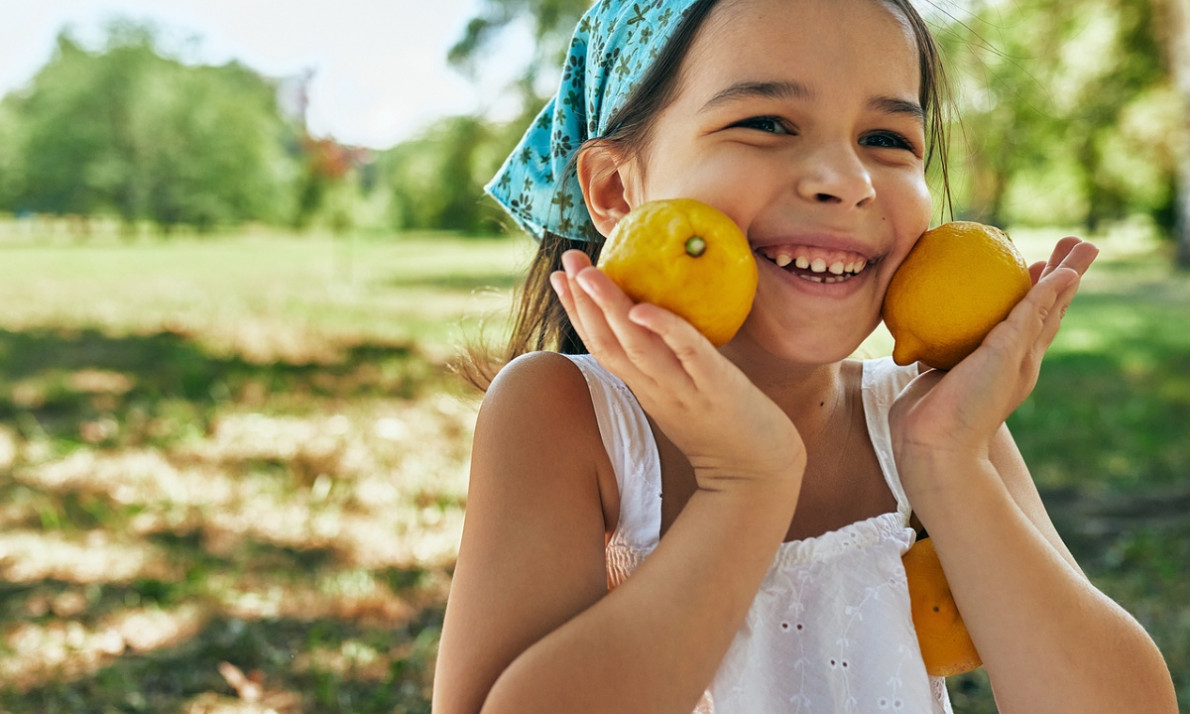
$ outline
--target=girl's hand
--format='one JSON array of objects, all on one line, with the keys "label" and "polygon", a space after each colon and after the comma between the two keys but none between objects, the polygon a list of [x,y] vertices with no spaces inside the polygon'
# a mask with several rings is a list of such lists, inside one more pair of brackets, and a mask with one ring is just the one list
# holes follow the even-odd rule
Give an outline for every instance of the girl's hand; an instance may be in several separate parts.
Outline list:
[{"label": "girl's hand", "polygon": [[571,321],[590,353],[607,369],[625,381],[643,407],[669,439],[686,455],[694,469],[700,489],[722,490],[740,483],[762,482],[792,486],[795,495],[805,466],[805,449],[798,432],[784,412],[686,321],[665,309],[646,303],[636,304],[580,251],[568,251],[563,257],[564,271],[555,272],[550,279]]},{"label": "girl's hand", "polygon": [[985,456],[991,440],[1006,419],[1032,391],[1038,378],[1042,358],[1056,335],[1062,318],[1078,289],[1080,280],[1099,252],[1095,246],[1072,236],[1058,241],[1048,262],[1034,264],[1029,270],[1035,285],[1004,321],[989,333],[979,348],[949,372],[932,370],[920,375],[902,392],[889,413],[894,449],[900,454],[954,455],[962,457]]}]

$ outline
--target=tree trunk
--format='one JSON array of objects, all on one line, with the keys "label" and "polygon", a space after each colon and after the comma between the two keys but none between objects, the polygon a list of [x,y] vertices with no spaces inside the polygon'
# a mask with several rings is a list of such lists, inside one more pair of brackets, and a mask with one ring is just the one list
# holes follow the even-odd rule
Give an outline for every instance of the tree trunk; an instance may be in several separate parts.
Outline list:
[{"label": "tree trunk", "polygon": [[1176,190],[1177,194],[1176,206],[1177,214],[1176,226],[1177,254],[1177,264],[1184,269],[1190,269],[1190,0],[1167,0],[1169,12],[1169,52],[1172,77],[1182,100],[1185,142],[1179,161]]}]

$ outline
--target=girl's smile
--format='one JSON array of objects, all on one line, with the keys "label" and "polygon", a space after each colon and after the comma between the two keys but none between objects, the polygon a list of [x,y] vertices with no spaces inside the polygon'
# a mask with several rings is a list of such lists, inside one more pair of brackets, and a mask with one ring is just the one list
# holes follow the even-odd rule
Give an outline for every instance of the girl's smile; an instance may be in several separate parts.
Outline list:
[{"label": "girl's smile", "polygon": [[752,242],[761,275],[752,315],[729,349],[756,349],[795,362],[825,364],[850,355],[877,325],[884,293],[893,271],[928,225],[932,207],[924,176],[925,123],[920,98],[919,59],[913,35],[897,15],[872,0],[813,0],[792,6],[783,0],[724,3],[712,11],[688,53],[675,100],[658,116],[644,154],[623,164],[624,195],[629,207],[651,199],[685,196],[709,202],[733,218]]}]

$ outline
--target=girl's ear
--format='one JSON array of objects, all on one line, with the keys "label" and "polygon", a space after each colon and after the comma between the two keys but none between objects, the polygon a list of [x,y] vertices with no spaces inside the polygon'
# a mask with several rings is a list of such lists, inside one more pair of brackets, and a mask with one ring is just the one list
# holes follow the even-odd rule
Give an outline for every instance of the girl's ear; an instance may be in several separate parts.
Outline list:
[{"label": "girl's ear", "polygon": [[581,150],[578,155],[576,169],[585,202],[595,228],[605,237],[609,236],[613,228],[630,209],[626,177],[626,164],[622,152],[607,144],[594,144]]}]

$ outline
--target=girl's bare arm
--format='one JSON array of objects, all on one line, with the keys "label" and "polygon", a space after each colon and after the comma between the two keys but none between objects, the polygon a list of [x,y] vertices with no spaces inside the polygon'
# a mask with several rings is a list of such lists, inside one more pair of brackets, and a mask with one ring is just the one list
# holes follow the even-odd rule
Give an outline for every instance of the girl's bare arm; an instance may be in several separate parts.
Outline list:
[{"label": "girl's bare arm", "polygon": [[955,486],[919,496],[914,503],[933,538],[961,612],[988,671],[1000,711],[1010,714],[1026,712],[1062,713],[1177,712],[1176,697],[1167,667],[1150,637],[1128,613],[1092,585],[1059,539],[1016,446],[1004,427],[985,460],[953,460],[946,454],[912,459],[913,467],[957,476]]},{"label": "girl's bare arm", "polygon": [[915,511],[933,538],[957,603],[991,679],[1001,712],[1177,712],[1171,677],[1157,648],[1138,623],[1115,603],[1097,590],[1080,570],[1051,523],[1024,462],[1003,422],[1032,389],[1037,379],[1041,358],[1056,334],[1062,315],[1077,291],[1078,279],[1095,257],[1095,248],[1072,238],[1060,241],[1047,265],[1034,267],[1037,286],[974,354],[945,376],[935,371],[922,375],[901,394],[890,415],[898,467]]},{"label": "girl's bare arm", "polygon": [[[600,482],[606,483],[608,464],[583,376],[567,359],[554,355],[532,355],[511,365],[491,387],[477,424],[466,524],[444,626],[435,681],[434,711],[438,714],[486,712],[689,712],[695,705],[735,634],[784,534],[796,503],[798,480],[741,478],[695,494],[653,554],[628,581],[607,595],[604,559],[605,527]],[[797,477],[804,462],[784,464]]]}]

